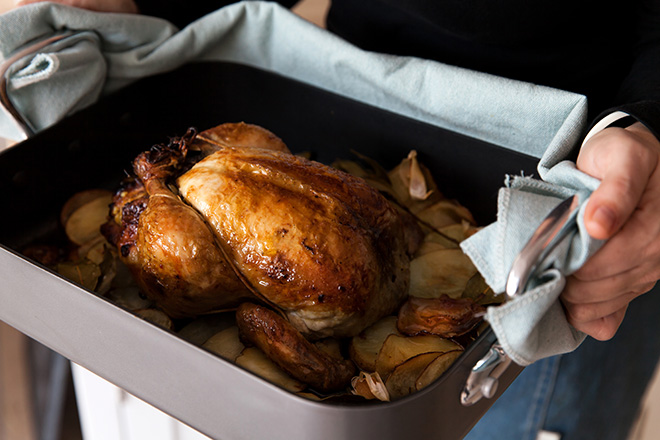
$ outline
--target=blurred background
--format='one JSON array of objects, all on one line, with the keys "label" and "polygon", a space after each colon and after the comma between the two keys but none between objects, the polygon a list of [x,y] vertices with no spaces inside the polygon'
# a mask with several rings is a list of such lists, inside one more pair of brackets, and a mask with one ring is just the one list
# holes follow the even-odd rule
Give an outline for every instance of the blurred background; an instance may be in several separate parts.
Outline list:
[{"label": "blurred background", "polygon": [[[0,321],[0,440],[81,440],[82,436],[69,364],[65,359],[26,337],[9,326]],[[636,425],[630,435],[629,440],[656,440],[660,431],[660,381],[657,377],[651,384],[643,401]],[[323,28],[330,0],[302,0],[293,8],[294,12]],[[0,14],[14,7],[14,0],[0,0]],[[12,143],[0,137],[0,151]]]}]

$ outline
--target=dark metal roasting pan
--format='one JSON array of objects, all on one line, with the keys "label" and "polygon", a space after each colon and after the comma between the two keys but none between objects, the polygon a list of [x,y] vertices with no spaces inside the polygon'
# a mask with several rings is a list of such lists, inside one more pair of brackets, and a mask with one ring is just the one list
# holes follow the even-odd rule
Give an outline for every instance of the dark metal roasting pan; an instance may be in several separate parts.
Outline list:
[{"label": "dark metal roasting pan", "polygon": [[536,159],[342,97],[283,77],[244,66],[222,63],[191,64],[173,72],[144,79],[0,154],[0,191],[4,214],[0,218],[0,319],[59,353],[207,435],[219,439],[356,439],[462,438],[522,369],[512,364],[502,376],[495,397],[463,407],[459,397],[474,364],[487,353],[496,337],[488,329],[438,381],[420,392],[391,403],[314,401],[292,394],[136,316],[22,256],[20,249],[57,231],[60,207],[74,192],[95,187],[114,189],[135,154],[171,137],[183,134],[190,125],[204,130],[223,122],[244,121],[260,125],[279,135],[294,152],[310,151],[315,159],[330,164],[335,158],[353,158],[352,149],[391,167],[397,163],[412,149],[417,150],[421,161],[431,169],[444,193],[468,206],[481,226],[495,219],[496,196],[506,173],[535,172]]}]

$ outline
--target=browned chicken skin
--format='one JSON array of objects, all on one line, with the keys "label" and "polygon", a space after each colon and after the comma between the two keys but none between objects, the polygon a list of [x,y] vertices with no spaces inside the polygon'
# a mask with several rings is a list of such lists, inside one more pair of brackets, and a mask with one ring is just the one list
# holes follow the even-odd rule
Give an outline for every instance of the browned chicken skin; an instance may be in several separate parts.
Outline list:
[{"label": "browned chicken skin", "polygon": [[445,294],[438,298],[426,298],[410,297],[401,307],[398,314],[397,327],[400,332],[409,335],[432,334],[448,338],[463,335],[480,323],[485,313],[485,308],[468,298],[451,298]]},{"label": "browned chicken skin", "polygon": [[[234,307],[247,300],[265,303],[288,319],[285,327],[278,315],[245,309],[236,316],[245,337],[256,343],[273,338],[267,334],[268,320],[288,337],[266,352],[276,356],[301,347],[302,336],[291,337],[292,329],[312,338],[354,336],[385,315],[393,313],[407,296],[409,281],[410,244],[404,231],[411,226],[383,196],[360,179],[330,167],[291,154],[280,139],[261,127],[241,123],[222,125],[198,134],[193,132],[139,155],[133,163],[135,177],[116,194],[111,212],[112,219],[104,228],[104,234],[115,245],[146,295],[174,318],[189,317]],[[340,364],[327,379],[314,379],[321,389],[339,388],[350,379],[349,368]],[[322,358],[317,352],[307,351],[300,356],[310,356],[310,365]],[[189,155],[192,151],[202,158],[192,165]],[[273,359],[280,364],[288,361]]]},{"label": "browned chicken skin", "polygon": [[256,346],[265,352],[267,356],[293,377],[305,383],[322,392],[329,392],[336,391],[346,386],[356,372],[356,367],[350,360],[340,359],[322,351],[307,340],[286,320],[271,310],[264,307],[249,303],[244,303],[237,309],[237,321],[241,335],[245,342]]}]

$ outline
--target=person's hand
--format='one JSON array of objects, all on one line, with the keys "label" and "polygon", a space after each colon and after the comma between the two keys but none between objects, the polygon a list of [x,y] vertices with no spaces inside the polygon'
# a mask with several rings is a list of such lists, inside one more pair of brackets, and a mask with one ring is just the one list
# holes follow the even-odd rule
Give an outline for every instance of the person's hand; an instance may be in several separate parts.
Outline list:
[{"label": "person's hand", "polygon": [[601,180],[600,186],[592,195],[586,207],[584,219],[588,234],[596,239],[610,239],[579,271],[567,279],[567,284],[561,296],[569,321],[575,328],[599,340],[607,340],[614,336],[622,321],[630,301],[651,289],[660,276],[660,143],[647,128],[639,122],[627,128],[608,128],[596,134],[583,145],[576,164],[580,170]]},{"label": "person's hand", "polygon": [[[138,13],[138,9],[133,0],[50,0],[57,3],[89,10],[101,12],[135,13]],[[16,6],[21,6],[33,3],[37,3],[45,0],[18,0],[15,2]]]}]

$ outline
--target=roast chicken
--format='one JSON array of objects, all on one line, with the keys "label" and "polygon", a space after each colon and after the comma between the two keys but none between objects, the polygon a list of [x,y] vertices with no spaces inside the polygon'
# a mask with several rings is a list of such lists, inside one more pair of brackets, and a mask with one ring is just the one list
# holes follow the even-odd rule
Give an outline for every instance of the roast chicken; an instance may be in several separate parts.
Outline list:
[{"label": "roast chicken", "polygon": [[291,154],[279,138],[265,129],[252,125],[240,123],[222,125],[200,133],[194,131],[140,154],[133,163],[134,174],[116,194],[111,209],[111,220],[103,229],[105,236],[118,247],[120,256],[132,272],[145,295],[172,317],[182,318],[234,308],[245,302],[261,304],[281,315],[296,330],[309,339],[331,336],[346,337],[355,335],[382,317],[394,312],[406,297],[409,283],[410,246],[405,229],[411,225],[392,204],[362,180],[328,166]]}]

